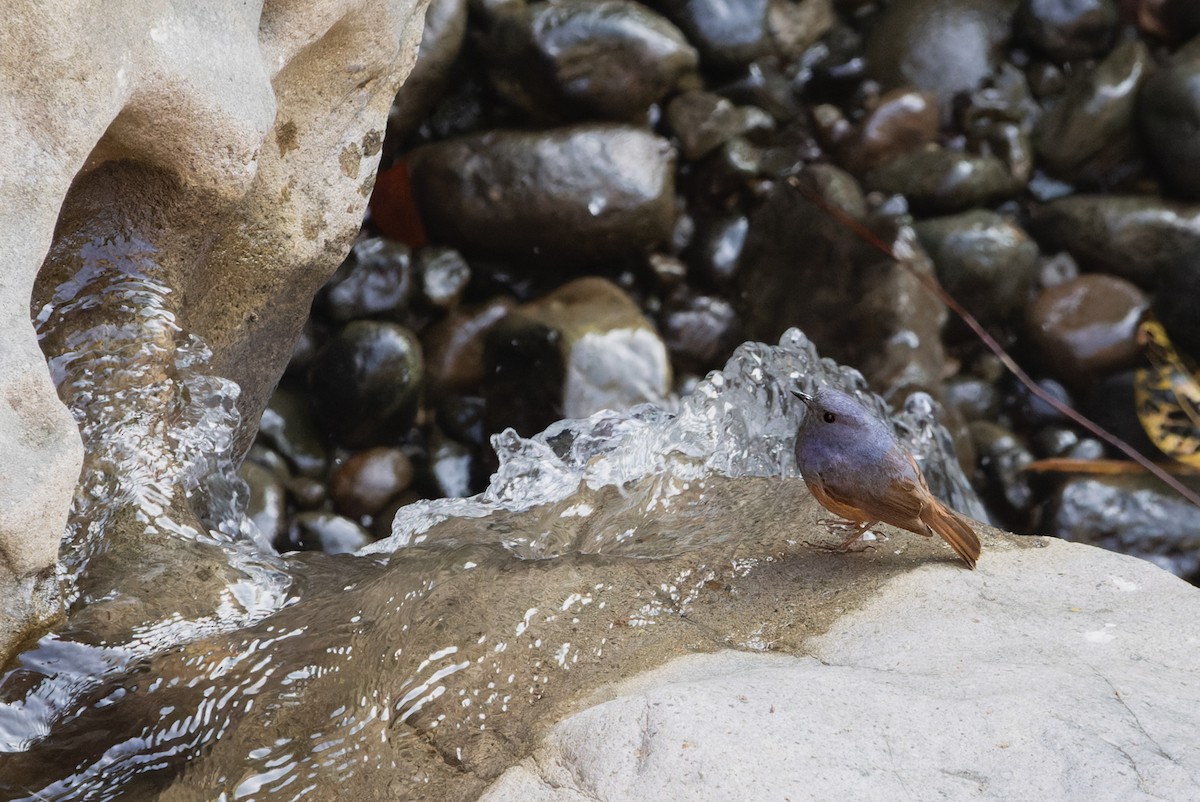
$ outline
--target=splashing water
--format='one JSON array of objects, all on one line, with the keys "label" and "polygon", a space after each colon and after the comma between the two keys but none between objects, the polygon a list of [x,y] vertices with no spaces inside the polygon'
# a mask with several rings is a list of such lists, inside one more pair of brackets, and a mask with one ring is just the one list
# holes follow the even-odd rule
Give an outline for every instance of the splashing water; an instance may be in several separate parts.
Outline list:
[{"label": "splashing water", "polygon": [[[550,504],[546,519],[591,514],[590,497],[605,487],[623,488],[647,477],[658,477],[654,489],[638,510],[648,515],[659,505],[669,505],[671,495],[708,476],[742,477],[797,476],[792,450],[800,412],[791,389],[811,391],[826,384],[853,392],[881,416],[890,413],[884,401],[868,392],[861,373],[819,357],[813,344],[797,329],[789,329],[777,346],[749,342],[736,349],[723,371],[713,372],[680,402],[677,415],[650,404],[623,413],[605,410],[586,419],[560,421],[528,440],[509,429],[491,438],[501,465],[486,491],[475,498],[420,501],[398,511],[390,538],[365,547],[362,553],[384,553],[428,541],[427,532],[439,522],[452,518],[481,518],[499,512],[515,513]],[[964,513],[983,520],[986,513],[958,465],[949,432],[937,422],[938,406],[926,393],[913,394],[896,422],[898,435],[922,465],[932,490]],[[629,553],[619,545],[631,538],[615,533],[590,543],[557,543],[549,530],[540,540],[507,543],[522,557],[552,557],[570,551]],[[663,556],[687,544],[658,541],[653,548],[640,538],[638,556]]]},{"label": "splashing water", "polygon": [[0,754],[20,752],[52,730],[54,723],[77,712],[77,701],[111,678],[155,654],[215,633],[245,627],[282,606],[289,580],[282,563],[242,511],[249,491],[236,473],[232,442],[239,425],[237,385],[207,372],[211,352],[199,338],[182,332],[170,307],[171,290],[159,281],[155,247],[134,237],[98,239],[79,248],[82,263],[70,280],[58,287],[34,320],[61,397],[75,415],[85,447],[85,459],[60,551],[59,575],[67,604],[75,609],[66,630],[47,636],[23,655],[0,687]]},{"label": "splashing water", "polygon": [[[826,384],[862,391],[862,375],[821,358],[803,335],[792,329],[777,346],[746,344],[671,412],[651,405],[558,423],[528,440],[507,431],[493,438],[501,463],[486,492],[474,498],[420,502],[399,511],[390,537],[349,558],[307,553],[282,559],[261,552],[243,521],[228,454],[236,421],[231,385],[203,373],[208,354],[197,339],[183,337],[142,261],[153,256],[144,245],[127,243],[127,262],[114,280],[85,275],[38,322],[48,332],[86,295],[143,311],[146,329],[120,360],[67,348],[53,365],[102,469],[82,483],[69,534],[70,566],[82,603],[72,622],[122,595],[119,581],[101,599],[88,589],[112,530],[129,521],[119,510],[135,510],[139,528],[220,550],[234,570],[208,615],[163,616],[110,643],[84,643],[72,632],[47,637],[0,681],[0,788],[12,797],[62,800],[143,798],[173,783],[210,799],[326,799],[387,789],[395,798],[471,798],[471,776],[578,693],[654,659],[663,617],[676,619],[710,591],[771,562],[805,497],[778,480],[797,477],[791,450],[799,412],[791,391]],[[969,515],[980,512],[927,397],[913,396],[896,426],[924,465],[931,484]],[[761,625],[738,642],[761,649]],[[732,557],[728,546],[748,543],[752,555]],[[170,412],[154,421],[136,414],[148,408]],[[194,520],[174,515],[193,506],[203,510]],[[884,412],[883,402],[868,394],[863,400]],[[760,530],[778,539],[755,543]]]},{"label": "splashing water", "polygon": [[[148,532],[159,532],[212,544],[246,557],[248,569],[273,550],[242,513],[248,490],[237,477],[231,446],[241,420],[235,406],[240,389],[232,382],[205,372],[212,354],[199,337],[182,333],[168,302],[172,290],[154,279],[156,247],[133,238],[116,238],[81,247],[82,267],[71,280],[60,286],[35,319],[40,339],[60,342],[60,349],[48,359],[53,380],[79,425],[89,461],[82,472],[64,542],[65,578],[73,585],[108,534],[115,511],[132,506]],[[184,505],[199,512],[207,527],[196,528],[170,514]]]}]

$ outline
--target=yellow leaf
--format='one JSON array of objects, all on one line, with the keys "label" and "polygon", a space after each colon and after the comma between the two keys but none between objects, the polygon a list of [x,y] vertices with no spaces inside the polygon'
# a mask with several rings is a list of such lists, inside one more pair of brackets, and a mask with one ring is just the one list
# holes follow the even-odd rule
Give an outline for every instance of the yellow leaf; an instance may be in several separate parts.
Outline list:
[{"label": "yellow leaf", "polygon": [[1151,441],[1166,455],[1187,465],[1200,466],[1200,380],[1171,342],[1161,324],[1150,316],[1139,325],[1138,340],[1150,365],[1135,370],[1134,384],[1135,400],[1138,418]]}]

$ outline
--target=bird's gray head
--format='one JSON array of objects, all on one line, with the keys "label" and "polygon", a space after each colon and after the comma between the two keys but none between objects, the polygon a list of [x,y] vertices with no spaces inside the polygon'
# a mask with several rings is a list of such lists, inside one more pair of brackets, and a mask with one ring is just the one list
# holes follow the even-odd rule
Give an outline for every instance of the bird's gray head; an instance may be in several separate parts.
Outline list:
[{"label": "bird's gray head", "polygon": [[819,389],[812,395],[796,391],[792,392],[807,406],[807,412],[801,426],[810,430],[819,427],[844,427],[848,432],[878,425],[878,419],[852,395],[833,388],[824,387]]},{"label": "bird's gray head", "polygon": [[797,434],[795,445],[796,464],[804,474],[823,474],[835,469],[844,469],[846,464],[857,465],[856,471],[875,469],[886,454],[895,449],[895,436],[890,424],[866,407],[852,395],[832,388],[821,388],[812,395],[795,393],[808,408]]}]

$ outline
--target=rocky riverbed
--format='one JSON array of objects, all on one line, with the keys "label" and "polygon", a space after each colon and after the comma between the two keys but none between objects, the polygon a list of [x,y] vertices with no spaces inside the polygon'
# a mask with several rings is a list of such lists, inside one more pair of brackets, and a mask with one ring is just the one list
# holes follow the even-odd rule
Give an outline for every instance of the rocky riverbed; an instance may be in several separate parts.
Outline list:
[{"label": "rocky riverbed", "polygon": [[802,328],[823,352],[857,368],[895,405],[917,390],[932,393],[992,521],[1016,531],[1047,533],[1146,557],[1195,582],[1200,576],[1200,512],[1145,476],[1025,471],[1038,458],[1092,459],[1121,456],[1026,391],[937,299],[786,183],[791,176],[901,250],[912,269],[933,273],[1051,393],[1162,462],[1138,421],[1136,370],[1149,364],[1136,338],[1140,319],[1154,313],[1181,354],[1200,353],[1200,329],[1189,298],[1200,290],[1200,160],[1191,131],[1200,114],[1200,22],[1188,4],[990,0],[702,3],[649,2],[495,3],[434,0],[414,78],[393,107],[381,174],[362,236],[340,271],[323,290],[243,474],[254,489],[254,519],[279,547],[351,551],[389,534],[396,509],[414,500],[477,494],[495,466],[488,438],[510,427],[527,436],[557,420],[648,402],[670,405],[744,339],[774,342],[790,325]]}]

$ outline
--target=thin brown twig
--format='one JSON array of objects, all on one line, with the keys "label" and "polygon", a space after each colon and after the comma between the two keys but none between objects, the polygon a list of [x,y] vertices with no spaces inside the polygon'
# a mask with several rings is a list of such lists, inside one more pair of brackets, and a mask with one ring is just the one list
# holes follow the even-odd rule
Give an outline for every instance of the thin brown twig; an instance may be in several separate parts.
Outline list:
[{"label": "thin brown twig", "polygon": [[806,199],[913,275],[922,285],[951,309],[1000,360],[1005,367],[1035,395],[1057,411],[1126,455],[1195,506],[1200,507],[1200,497],[1173,476],[1122,440],[1043,390],[969,312],[942,288],[934,276],[922,273],[897,256],[892,248],[864,225],[841,209],[829,203],[821,196],[803,185],[795,175],[787,178],[787,183],[794,188]]},{"label": "thin brown twig", "polygon": [[[1145,472],[1141,466],[1124,460],[1102,459],[1095,460],[1058,457],[1037,460],[1021,468],[1023,472],[1038,473],[1066,473],[1103,475],[1126,474],[1140,474]],[[1181,463],[1157,463],[1161,469],[1175,475],[1200,476],[1200,468]]]}]

